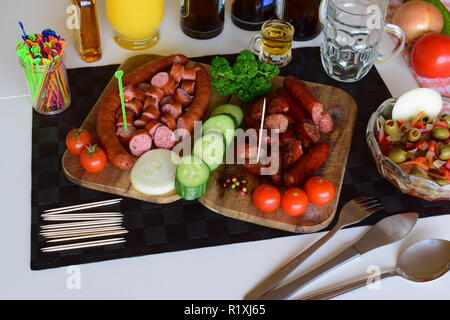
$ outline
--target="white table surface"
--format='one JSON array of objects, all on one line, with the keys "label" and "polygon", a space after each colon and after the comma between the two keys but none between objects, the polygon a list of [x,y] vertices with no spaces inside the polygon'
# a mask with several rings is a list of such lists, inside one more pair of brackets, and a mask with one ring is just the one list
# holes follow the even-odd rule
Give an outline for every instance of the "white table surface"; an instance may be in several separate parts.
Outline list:
[{"label": "white table surface", "polygon": [[[0,79],[0,106],[3,121],[0,132],[3,153],[0,162],[3,172],[0,184],[0,200],[2,204],[2,222],[0,226],[0,239],[2,255],[0,270],[0,299],[239,299],[270,271],[289,260],[324,234],[320,233],[221,246],[80,265],[79,269],[81,284],[80,289],[69,289],[66,284],[70,275],[66,267],[40,271],[31,271],[29,267],[30,252],[31,142],[32,112],[28,99],[23,76],[17,62],[14,47],[20,36],[17,21],[23,21],[28,32],[40,32],[43,28],[51,27],[71,40],[71,34],[65,27],[67,1],[53,0],[28,1],[18,0],[7,2],[3,5],[0,22],[1,37],[5,46],[0,53],[2,75]],[[326,287],[364,276],[369,265],[378,265],[382,270],[394,266],[399,252],[416,241],[431,238],[441,238],[450,240],[450,215],[421,219],[409,236],[401,242],[375,250],[335,270],[302,290],[296,298]],[[178,52],[193,56],[224,53],[234,53],[246,48],[252,33],[240,30],[231,23],[228,9],[224,33],[217,38],[205,41],[193,40],[182,34],[178,24],[177,8],[179,1],[166,0],[166,12],[161,28],[161,42],[148,52],[163,54]],[[441,278],[429,283],[416,284],[399,278],[392,278],[382,281],[380,289],[363,288],[341,296],[337,299],[450,299],[450,274]],[[112,29],[106,20],[103,0],[98,0],[102,38],[103,58],[96,63],[86,64],[76,55],[71,42],[67,49],[67,67],[81,67],[118,63],[137,53],[120,49],[112,39]],[[417,85],[402,58],[396,58],[392,62],[376,66],[392,95],[397,96]],[[341,231],[292,275],[297,276],[316,266],[332,254],[343,249],[362,235],[369,227],[359,227]],[[308,42],[295,43],[295,47],[316,46],[321,42],[318,38]],[[391,44],[387,40],[382,47],[387,49]]]}]

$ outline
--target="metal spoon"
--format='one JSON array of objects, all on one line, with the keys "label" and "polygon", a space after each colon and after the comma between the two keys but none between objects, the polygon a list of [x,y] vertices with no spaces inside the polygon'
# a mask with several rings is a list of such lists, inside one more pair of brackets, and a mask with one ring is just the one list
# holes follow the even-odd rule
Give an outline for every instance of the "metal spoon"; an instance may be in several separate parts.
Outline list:
[{"label": "metal spoon", "polygon": [[[420,282],[425,282],[437,279],[446,273],[450,268],[450,241],[438,239],[431,239],[417,242],[402,252],[398,259],[397,266],[393,269],[386,272],[380,275],[380,280],[392,276],[399,276],[411,281]],[[360,280],[331,289],[320,292],[320,293],[301,298],[301,300],[322,300],[329,299],[361,287],[368,283],[366,278]]]}]

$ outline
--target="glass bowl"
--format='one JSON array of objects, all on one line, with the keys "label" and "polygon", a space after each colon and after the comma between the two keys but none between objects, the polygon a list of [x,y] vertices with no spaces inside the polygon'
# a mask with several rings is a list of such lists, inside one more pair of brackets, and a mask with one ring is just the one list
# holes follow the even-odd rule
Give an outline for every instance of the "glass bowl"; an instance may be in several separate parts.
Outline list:
[{"label": "glass bowl", "polygon": [[399,167],[398,165],[382,154],[377,139],[378,133],[380,129],[380,125],[378,119],[382,116],[386,119],[391,119],[392,109],[397,99],[392,98],[385,101],[370,117],[366,132],[367,141],[378,170],[381,175],[397,188],[404,193],[431,201],[436,200],[450,200],[450,184],[440,185],[432,180],[408,174]]}]

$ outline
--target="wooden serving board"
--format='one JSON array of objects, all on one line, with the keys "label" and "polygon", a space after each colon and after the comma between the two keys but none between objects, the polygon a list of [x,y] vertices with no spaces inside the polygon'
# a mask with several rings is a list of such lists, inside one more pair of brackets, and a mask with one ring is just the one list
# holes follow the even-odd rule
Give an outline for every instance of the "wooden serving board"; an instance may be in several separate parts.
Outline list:
[{"label": "wooden serving board", "polygon": [[[226,216],[270,227],[297,233],[315,232],[327,227],[334,217],[341,187],[357,113],[357,106],[352,97],[342,90],[331,86],[305,82],[332,115],[335,123],[335,129],[323,139],[331,144],[331,152],[325,164],[318,170],[318,174],[331,180],[337,186],[337,194],[335,200],[330,204],[324,207],[318,207],[310,205],[306,213],[298,217],[290,217],[280,209],[268,214],[260,211],[252,204],[250,196],[240,196],[230,190],[225,191],[219,183],[221,175],[243,172],[243,168],[237,165],[224,165],[213,172],[209,184],[207,193],[198,200],[206,207],[216,212]],[[124,171],[116,168],[110,164],[99,173],[89,173],[82,168],[78,157],[73,155],[66,151],[62,159],[62,167],[67,178],[76,184],[92,189],[155,203],[169,203],[181,199],[175,192],[159,196],[153,196],[142,194],[132,187],[130,179],[130,170]],[[95,121],[103,95],[117,79],[113,77],[81,126],[93,135],[94,142],[98,141],[96,134]],[[160,56],[144,54],[132,57],[127,60],[119,67],[125,74],[150,61],[159,58]],[[227,96],[220,96],[213,92],[208,108],[234,101],[235,97]],[[261,183],[268,182],[267,178],[254,175],[245,171],[249,181],[248,185],[251,191]],[[273,83],[275,88],[282,85],[283,77],[275,77]]]},{"label": "wooden serving board", "polygon": [[[306,212],[300,216],[294,217],[288,215],[280,208],[271,213],[266,213],[257,209],[252,202],[250,195],[238,195],[235,191],[228,188],[224,189],[220,183],[222,177],[244,172],[247,179],[250,192],[263,183],[271,183],[270,178],[251,174],[238,165],[224,165],[213,172],[206,192],[199,200],[203,205],[212,210],[226,216],[274,228],[297,233],[305,233],[316,232],[327,227],[334,218],[340,193],[357,114],[357,105],[353,98],[343,90],[330,86],[313,83],[304,82],[324,105],[325,109],[329,111],[333,117],[335,128],[330,134],[322,135],[322,140],[330,144],[331,150],[328,158],[316,174],[324,177],[333,182],[336,187],[336,196],[333,202],[326,206],[320,207],[310,204]],[[274,89],[282,86],[284,77],[275,77],[273,81]]]}]

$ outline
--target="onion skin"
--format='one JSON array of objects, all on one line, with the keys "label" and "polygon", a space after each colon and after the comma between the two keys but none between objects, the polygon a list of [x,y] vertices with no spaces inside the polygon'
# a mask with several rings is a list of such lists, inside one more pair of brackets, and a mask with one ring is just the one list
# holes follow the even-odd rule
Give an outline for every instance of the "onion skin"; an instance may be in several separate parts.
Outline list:
[{"label": "onion skin", "polygon": [[420,0],[412,0],[399,7],[395,13],[393,19],[393,23],[401,28],[405,33],[408,42],[414,42],[422,35],[429,32],[441,32],[444,23],[442,15],[437,7],[430,3]]}]

